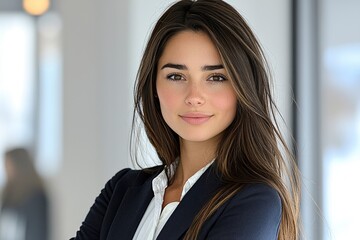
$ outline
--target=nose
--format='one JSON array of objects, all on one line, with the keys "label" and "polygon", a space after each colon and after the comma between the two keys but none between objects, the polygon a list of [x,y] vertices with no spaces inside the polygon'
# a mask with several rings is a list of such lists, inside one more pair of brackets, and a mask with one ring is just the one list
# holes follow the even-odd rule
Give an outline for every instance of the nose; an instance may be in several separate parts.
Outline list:
[{"label": "nose", "polygon": [[187,105],[197,107],[203,105],[205,102],[205,100],[201,91],[201,87],[196,84],[192,83],[189,87],[188,93],[185,99],[185,102]]}]

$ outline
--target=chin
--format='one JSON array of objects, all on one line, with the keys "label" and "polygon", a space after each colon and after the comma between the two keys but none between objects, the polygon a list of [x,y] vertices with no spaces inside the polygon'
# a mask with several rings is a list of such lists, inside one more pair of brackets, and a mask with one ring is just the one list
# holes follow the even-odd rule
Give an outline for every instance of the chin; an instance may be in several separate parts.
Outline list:
[{"label": "chin", "polygon": [[183,141],[194,142],[204,142],[208,141],[215,140],[216,136],[203,135],[199,134],[198,135],[192,134],[185,135],[185,134],[183,135],[179,135],[180,137]]}]

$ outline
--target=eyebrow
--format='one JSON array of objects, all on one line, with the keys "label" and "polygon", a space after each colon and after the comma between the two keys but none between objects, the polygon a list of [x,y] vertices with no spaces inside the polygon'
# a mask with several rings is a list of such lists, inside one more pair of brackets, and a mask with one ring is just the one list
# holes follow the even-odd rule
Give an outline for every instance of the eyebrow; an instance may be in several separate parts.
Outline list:
[{"label": "eyebrow", "polygon": [[[161,70],[165,68],[172,68],[180,70],[188,70],[187,66],[182,64],[178,64],[168,63],[161,67]],[[217,64],[219,65],[206,65],[202,67],[201,68],[202,71],[209,71],[221,69],[224,69],[224,66],[221,64]]]},{"label": "eyebrow", "polygon": [[202,70],[205,71],[209,71],[221,69],[224,69],[224,66],[221,64],[217,64],[219,65],[206,65],[202,67]]}]

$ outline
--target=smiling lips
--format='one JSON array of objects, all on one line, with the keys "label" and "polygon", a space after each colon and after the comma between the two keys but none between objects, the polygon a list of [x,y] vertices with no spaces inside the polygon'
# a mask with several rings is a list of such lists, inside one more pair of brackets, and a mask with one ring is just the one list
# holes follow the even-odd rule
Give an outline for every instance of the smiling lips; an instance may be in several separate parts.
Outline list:
[{"label": "smiling lips", "polygon": [[190,124],[194,125],[198,125],[204,123],[210,119],[213,115],[204,114],[200,113],[186,113],[188,114],[180,115],[180,116],[184,121]]}]

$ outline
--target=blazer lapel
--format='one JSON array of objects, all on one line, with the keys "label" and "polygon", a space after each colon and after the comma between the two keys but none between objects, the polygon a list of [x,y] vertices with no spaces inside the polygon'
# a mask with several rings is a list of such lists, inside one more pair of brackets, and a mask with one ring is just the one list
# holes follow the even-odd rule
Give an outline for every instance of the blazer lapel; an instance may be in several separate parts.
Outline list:
[{"label": "blazer lapel", "polygon": [[143,185],[134,187],[130,187],[125,194],[123,200],[122,200],[108,234],[107,240],[132,239],[139,224],[150,202],[153,197],[152,185],[152,181],[156,174],[154,176],[148,179]]},{"label": "blazer lapel", "polygon": [[216,174],[212,165],[203,174],[184,197],[168,220],[158,236],[157,239],[158,240],[179,239],[187,230],[191,224],[195,216],[206,203],[215,193],[217,189],[221,186],[221,181]]}]

